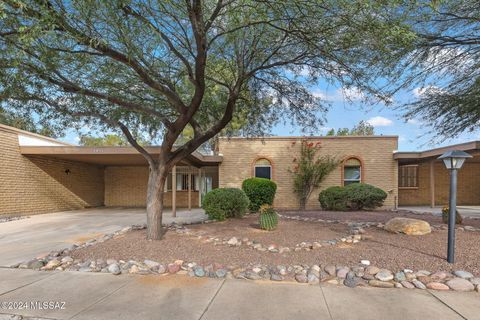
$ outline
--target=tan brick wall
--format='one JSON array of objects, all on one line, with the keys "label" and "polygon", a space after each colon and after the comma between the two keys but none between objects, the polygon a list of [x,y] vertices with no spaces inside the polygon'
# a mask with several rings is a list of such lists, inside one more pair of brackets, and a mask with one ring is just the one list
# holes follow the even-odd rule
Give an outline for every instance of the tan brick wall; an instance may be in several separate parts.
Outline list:
[{"label": "tan brick wall", "polygon": [[[105,206],[121,206],[144,207],[146,204],[146,197],[148,177],[148,167],[132,166],[113,166],[105,168]],[[177,207],[182,208],[188,207],[188,191],[176,191]],[[192,191],[191,198],[192,207],[199,207],[198,192]],[[166,192],[164,196],[164,205],[171,208],[172,200],[171,192]]]},{"label": "tan brick wall", "polygon": [[[273,164],[273,179],[277,184],[277,192],[274,205],[279,208],[298,208],[298,200],[293,191],[292,175],[288,170],[292,168],[293,158],[299,156],[301,138],[286,138],[274,137],[263,139],[242,139],[236,138],[220,140],[220,153],[223,154],[224,159],[219,168],[220,187],[235,187],[240,188],[243,180],[253,176],[253,164],[256,159],[264,157],[270,159]],[[335,156],[340,159],[350,156],[355,156],[363,161],[363,182],[378,186],[389,194],[385,202],[385,207],[393,207],[397,193],[398,173],[397,162],[393,158],[393,151],[397,149],[397,137],[323,137],[309,138],[310,142],[321,142],[322,146],[320,154]],[[319,209],[318,195],[321,190],[328,187],[342,184],[342,168],[340,166],[325,179],[320,189],[313,192],[307,204],[307,209]]]},{"label": "tan brick wall", "polygon": [[[103,175],[103,168],[95,166],[43,157],[25,157],[20,154],[17,133],[0,128],[0,214],[33,214],[66,210],[77,209],[86,207],[103,205],[104,192]],[[66,169],[70,169],[70,175],[65,173]]]},{"label": "tan brick wall", "polygon": [[[458,172],[457,201],[458,205],[480,205],[480,162],[475,162],[467,160],[463,167]],[[399,205],[409,206],[410,205],[431,205],[430,180],[430,162],[421,162],[418,167],[418,188],[410,189],[399,188]],[[435,205],[439,206],[448,205],[450,174],[442,162],[436,161],[434,167],[434,175]],[[474,161],[480,160],[480,155],[476,155]]]}]

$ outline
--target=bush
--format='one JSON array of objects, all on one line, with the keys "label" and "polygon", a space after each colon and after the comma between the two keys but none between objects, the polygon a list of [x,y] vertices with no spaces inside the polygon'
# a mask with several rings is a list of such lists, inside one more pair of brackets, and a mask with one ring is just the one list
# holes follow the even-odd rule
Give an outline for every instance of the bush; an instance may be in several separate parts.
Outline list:
[{"label": "bush", "polygon": [[[449,222],[449,208],[448,206],[444,206],[442,209],[442,219],[443,223],[448,224]],[[462,224],[463,220],[462,216],[459,214],[458,210],[456,210],[456,214],[455,221],[456,219],[456,224]]]},{"label": "bush", "polygon": [[233,188],[217,188],[207,193],[203,201],[202,207],[210,219],[223,220],[234,217],[237,218],[242,217],[246,212],[249,205],[249,201],[247,196],[241,189]]},{"label": "bush", "polygon": [[273,230],[277,227],[278,223],[278,215],[276,211],[274,210],[272,206],[265,204],[260,207],[259,223],[261,228],[261,229],[269,231]]},{"label": "bush", "polygon": [[343,187],[336,186],[328,188],[319,194],[319,200],[322,207],[327,210],[335,210],[337,211],[352,210],[373,209],[382,205],[388,194],[379,188],[368,184],[358,183],[354,183]]},{"label": "bush", "polygon": [[368,184],[358,183],[353,183],[345,186],[345,190],[347,201],[347,206],[352,210],[372,209],[383,205],[383,203],[387,196],[386,192],[379,188]]},{"label": "bush", "polygon": [[341,211],[345,211],[347,209],[346,204],[346,197],[345,188],[338,186],[333,186],[335,187],[330,187],[322,191],[319,195],[319,200],[322,208],[329,210]]},{"label": "bush", "polygon": [[276,183],[268,179],[262,178],[250,178],[243,181],[242,185],[242,189],[245,193],[250,201],[249,207],[250,211],[257,212],[262,204],[268,204],[272,206],[275,195],[277,187]]}]

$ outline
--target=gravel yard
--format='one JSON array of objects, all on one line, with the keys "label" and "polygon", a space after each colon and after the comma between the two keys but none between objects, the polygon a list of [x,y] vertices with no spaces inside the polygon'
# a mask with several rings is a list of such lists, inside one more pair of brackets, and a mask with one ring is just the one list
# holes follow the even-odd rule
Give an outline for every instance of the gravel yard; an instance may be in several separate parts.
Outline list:
[{"label": "gravel yard", "polygon": [[[400,270],[404,269],[440,271],[466,270],[480,276],[480,232],[457,231],[456,262],[453,266],[445,262],[447,231],[435,229],[431,234],[420,236],[411,236],[390,233],[378,227],[370,227],[365,229],[368,239],[352,244],[339,241],[336,245],[326,245],[316,249],[274,253],[255,250],[248,246],[231,246],[223,244],[216,245],[205,241],[207,235],[217,237],[221,240],[233,237],[240,239],[247,238],[267,246],[273,244],[277,246],[292,246],[305,241],[311,242],[341,238],[348,234],[349,228],[343,223],[307,222],[284,219],[280,219],[278,228],[274,232],[261,231],[257,225],[258,215],[251,215],[241,219],[233,219],[223,222],[188,226],[196,235],[179,234],[170,230],[162,241],[149,241],[145,239],[145,230],[136,230],[96,245],[72,251],[70,255],[75,259],[89,260],[100,259],[133,260],[141,261],[148,259],[164,263],[170,263],[178,259],[205,265],[215,263],[233,267],[246,267],[259,264],[270,265],[289,265],[308,264],[347,266],[358,264],[361,259],[370,260],[373,265],[391,270]],[[395,215],[389,212],[322,212],[308,211],[303,213],[295,212],[290,214],[325,219],[333,219],[355,221],[370,221],[385,222]],[[434,224],[440,224],[440,218],[429,216],[406,214],[402,216],[424,219]]]}]

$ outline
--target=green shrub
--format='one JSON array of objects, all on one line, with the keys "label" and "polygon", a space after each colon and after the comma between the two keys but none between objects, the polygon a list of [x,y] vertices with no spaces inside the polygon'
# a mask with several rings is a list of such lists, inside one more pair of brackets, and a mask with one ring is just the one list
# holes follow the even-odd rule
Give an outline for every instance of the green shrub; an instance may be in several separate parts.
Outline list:
[{"label": "green shrub", "polygon": [[338,186],[334,186],[326,189],[319,193],[319,200],[322,208],[327,210],[344,211],[347,209],[346,204],[346,197],[345,188]]},{"label": "green shrub", "polygon": [[250,201],[249,209],[254,212],[258,211],[261,205],[266,204],[272,205],[275,195],[277,187],[276,183],[268,179],[262,178],[250,178],[243,181],[242,185],[242,189],[245,193]]},{"label": "green shrub", "polygon": [[339,211],[352,210],[373,209],[382,205],[388,194],[381,189],[368,184],[358,183],[353,183],[343,187],[331,187],[319,193],[319,200],[322,207],[327,210],[335,210]]},{"label": "green shrub", "polygon": [[207,193],[203,201],[202,207],[210,219],[223,220],[234,217],[238,218],[243,216],[247,210],[249,203],[248,197],[245,194],[241,189],[233,188],[217,188]]},{"label": "green shrub", "polygon": [[360,183],[353,183],[344,187],[347,201],[346,205],[352,210],[373,209],[382,206],[384,201],[387,197],[387,193],[381,189],[377,187],[368,184]]},{"label": "green shrub", "polygon": [[265,204],[260,207],[259,223],[261,228],[261,229],[269,231],[273,230],[277,227],[278,223],[278,215],[276,211],[274,210],[272,206]]},{"label": "green shrub", "polygon": [[[448,224],[449,222],[449,208],[448,206],[444,206],[442,209],[442,219],[443,223]],[[463,220],[462,216],[459,214],[458,210],[456,210],[455,221],[456,219],[456,224],[462,224]]]}]

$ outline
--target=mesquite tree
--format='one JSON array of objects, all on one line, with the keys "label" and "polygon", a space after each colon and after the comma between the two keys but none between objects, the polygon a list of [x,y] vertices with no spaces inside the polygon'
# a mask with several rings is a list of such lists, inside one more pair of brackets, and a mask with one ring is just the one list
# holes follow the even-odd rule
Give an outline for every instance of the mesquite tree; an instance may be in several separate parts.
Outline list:
[{"label": "mesquite tree", "polygon": [[480,130],[480,5],[478,0],[458,0],[456,1],[438,1],[434,4],[426,2],[422,8],[412,13],[410,20],[415,22],[412,29],[417,34],[414,48],[403,62],[404,69],[409,73],[406,83],[417,85],[417,99],[403,106],[406,111],[405,118],[410,119],[418,118],[425,124],[431,126],[432,132],[439,138],[452,138],[464,132],[474,132]]},{"label": "mesquite tree", "polygon": [[[68,127],[86,123],[91,127],[122,131],[129,143],[148,161],[149,173],[146,204],[147,208],[147,238],[160,239],[163,233],[161,223],[165,179],[170,169],[201,145],[216,135],[234,119],[239,118],[249,121],[252,133],[263,133],[268,125],[281,119],[289,119],[304,127],[320,127],[327,105],[310,93],[308,85],[319,78],[336,81],[346,87],[353,86],[376,98],[383,98],[383,93],[374,83],[379,75],[388,76],[391,65],[408,29],[403,28],[402,21],[392,18],[396,8],[365,0],[351,1],[259,0],[117,0],[105,1],[83,0],[5,0],[0,3],[0,100],[5,108],[27,110],[48,121]],[[160,143],[161,153],[153,157],[135,138],[138,132],[146,133]],[[193,129],[193,136],[181,145],[174,144],[186,127]]]}]

